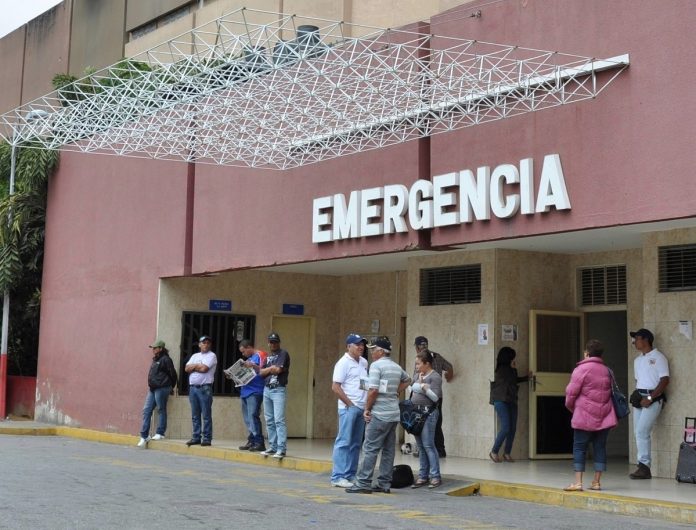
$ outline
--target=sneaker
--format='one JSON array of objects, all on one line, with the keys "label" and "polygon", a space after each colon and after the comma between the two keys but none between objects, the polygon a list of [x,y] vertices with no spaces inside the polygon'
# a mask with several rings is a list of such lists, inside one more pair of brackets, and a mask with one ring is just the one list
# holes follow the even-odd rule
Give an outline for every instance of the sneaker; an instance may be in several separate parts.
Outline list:
[{"label": "sneaker", "polygon": [[141,448],[145,448],[147,446],[148,440],[149,439],[143,438],[141,437],[138,443],[137,442],[137,447]]},{"label": "sneaker", "polygon": [[273,458],[280,459],[284,458],[286,455],[286,453],[281,451],[277,451],[274,455],[273,453]]},{"label": "sneaker", "polygon": [[331,484],[332,486],[336,487],[345,488],[343,489],[349,488],[353,486],[353,483],[344,478],[339,479],[341,480],[336,481],[332,481]]},{"label": "sneaker", "polygon": [[260,452],[260,454],[264,456],[265,457],[273,455],[276,453],[276,450],[270,448]]},{"label": "sneaker", "polygon": [[266,450],[265,445],[261,444],[256,444],[258,445],[253,445],[247,449],[251,452],[262,452]]},{"label": "sneaker", "polygon": [[161,440],[165,439],[165,436],[160,434],[156,434],[150,439],[155,440]]},{"label": "sneaker", "polygon": [[252,446],[252,444],[251,442],[247,442],[247,443],[243,445],[238,447],[238,449],[243,451],[248,450],[250,450]]}]

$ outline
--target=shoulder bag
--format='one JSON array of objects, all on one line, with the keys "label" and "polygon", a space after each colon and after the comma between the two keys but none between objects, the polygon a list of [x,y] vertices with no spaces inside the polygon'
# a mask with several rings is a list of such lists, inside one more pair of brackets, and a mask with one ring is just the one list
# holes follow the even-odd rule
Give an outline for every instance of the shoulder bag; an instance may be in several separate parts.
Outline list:
[{"label": "shoulder bag", "polygon": [[612,400],[615,413],[618,419],[626,418],[630,413],[629,403],[625,395],[620,390],[616,381],[612,370],[607,367],[612,381]]},{"label": "shoulder bag", "polygon": [[400,423],[407,433],[415,435],[420,435],[427,418],[435,407],[414,404],[411,400],[404,400],[399,403],[400,417]]}]

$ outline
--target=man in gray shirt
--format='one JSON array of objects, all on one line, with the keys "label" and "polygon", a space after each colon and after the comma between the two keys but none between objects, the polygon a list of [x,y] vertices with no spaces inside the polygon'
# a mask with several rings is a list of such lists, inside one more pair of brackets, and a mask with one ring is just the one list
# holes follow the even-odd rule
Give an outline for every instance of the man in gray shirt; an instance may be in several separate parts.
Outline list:
[{"label": "man in gray shirt", "polygon": [[[352,487],[345,490],[350,493],[363,493],[370,494],[374,491],[386,493],[390,492],[396,441],[395,434],[400,416],[399,405],[399,395],[412,381],[405,371],[390,358],[392,345],[387,337],[381,337],[368,346],[371,351],[373,362],[369,370],[368,394],[364,412],[364,419],[367,424],[364,442],[362,447],[363,459]],[[373,489],[372,481],[377,458],[380,451],[382,452],[379,469],[378,483]]]}]

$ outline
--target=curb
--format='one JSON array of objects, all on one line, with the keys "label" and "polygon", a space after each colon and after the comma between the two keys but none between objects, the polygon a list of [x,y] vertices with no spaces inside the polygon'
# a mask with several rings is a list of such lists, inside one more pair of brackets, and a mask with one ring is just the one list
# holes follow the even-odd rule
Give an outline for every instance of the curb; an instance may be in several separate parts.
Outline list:
[{"label": "curb", "polygon": [[[463,478],[464,485],[447,491],[445,495],[460,497],[478,495],[577,509],[593,510],[608,513],[661,520],[678,523],[696,523],[696,504],[652,500],[616,495],[604,492],[568,492],[548,487]],[[315,473],[330,473],[332,468],[331,462],[289,456],[279,460],[233,449],[214,447],[187,446],[181,443],[164,440],[148,442],[148,448],[188,456],[201,457]],[[140,437],[65,426],[47,427],[4,427],[0,424],[0,435],[24,435],[47,436],[56,435],[96,442],[128,446],[135,446]]]}]

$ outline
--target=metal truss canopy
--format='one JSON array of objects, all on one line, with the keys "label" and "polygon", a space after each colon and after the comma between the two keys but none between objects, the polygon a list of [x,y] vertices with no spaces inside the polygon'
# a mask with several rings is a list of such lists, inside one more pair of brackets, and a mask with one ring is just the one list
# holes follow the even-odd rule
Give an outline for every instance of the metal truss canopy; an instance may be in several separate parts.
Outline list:
[{"label": "metal truss canopy", "polygon": [[628,54],[601,60],[546,51],[390,29],[379,29],[275,13],[240,9],[138,55],[89,75],[0,117],[0,132],[9,143],[34,147],[226,165],[286,169],[595,97],[629,65]]}]

